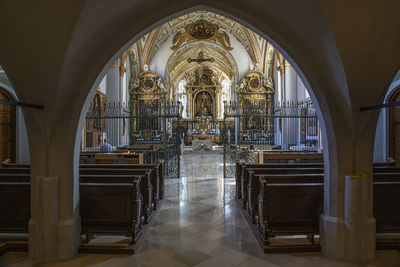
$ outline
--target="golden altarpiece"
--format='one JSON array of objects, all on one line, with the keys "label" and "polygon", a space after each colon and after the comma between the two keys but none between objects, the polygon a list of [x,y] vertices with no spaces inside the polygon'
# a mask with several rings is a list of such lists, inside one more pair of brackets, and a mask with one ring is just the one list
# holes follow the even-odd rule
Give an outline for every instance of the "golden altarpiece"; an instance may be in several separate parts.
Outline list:
[{"label": "golden altarpiece", "polygon": [[[219,82],[219,80],[211,68],[204,66],[186,75],[187,83],[185,87],[186,91],[188,119],[183,120],[181,123],[187,132],[187,136],[185,138],[185,143],[190,143],[196,139],[209,139],[216,143],[220,143],[221,141],[220,133],[222,120],[218,119],[222,116],[222,111],[220,107],[222,86]],[[201,58],[202,54],[198,56]]]},{"label": "golden altarpiece", "polygon": [[167,90],[165,89],[159,74],[146,68],[139,76],[139,78],[134,82],[129,91],[130,95],[131,123],[131,144],[155,142],[155,144],[162,142],[163,130],[164,129],[162,117],[165,110]]},{"label": "golden altarpiece", "polygon": [[85,143],[84,142],[84,146],[90,148],[99,147],[102,143],[104,134],[107,130],[107,121],[103,118],[103,114],[105,111],[107,103],[106,95],[100,91],[100,88],[98,88],[94,97],[89,107],[86,118],[86,122],[84,126],[84,132],[86,133],[83,139]]},{"label": "golden altarpiece", "polygon": [[262,72],[256,68],[256,69],[247,72],[243,78],[240,86],[236,91],[238,97],[240,108],[240,113],[239,138],[241,144],[252,143],[255,141],[265,142],[266,141],[270,141],[274,134],[272,114],[273,110],[274,89],[271,80],[265,78]]}]

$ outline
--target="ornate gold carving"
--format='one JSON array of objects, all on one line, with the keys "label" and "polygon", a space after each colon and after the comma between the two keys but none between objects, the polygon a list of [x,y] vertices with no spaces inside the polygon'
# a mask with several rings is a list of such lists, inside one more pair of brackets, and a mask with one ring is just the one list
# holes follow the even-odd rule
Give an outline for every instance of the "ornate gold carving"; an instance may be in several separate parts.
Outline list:
[{"label": "ornate gold carving", "polygon": [[185,77],[187,84],[185,87],[188,94],[188,106],[190,110],[189,114],[189,118],[195,119],[197,117],[206,117],[217,118],[218,115],[217,104],[218,95],[221,93],[221,86],[218,80],[218,75],[220,74],[215,75],[212,69],[205,67],[204,66],[200,72],[198,68],[193,72],[186,73]]},{"label": "ornate gold carving", "polygon": [[261,95],[272,94],[275,92],[272,84],[272,80],[268,79],[265,79],[263,74],[257,69],[255,69],[250,71],[245,74],[240,87],[237,89],[237,93],[243,98],[249,98],[256,99],[266,97]]},{"label": "ornate gold carving", "polygon": [[129,89],[130,94],[142,95],[141,98],[154,98],[155,95],[164,95],[168,92],[165,89],[160,77],[157,73],[151,70],[146,70],[148,71],[145,71],[140,74],[138,79],[134,82],[133,86]]},{"label": "ornate gold carving", "polygon": [[193,41],[209,41],[214,40],[221,44],[225,49],[230,50],[234,49],[231,46],[229,37],[227,33],[219,28],[216,24],[213,24],[204,20],[200,20],[185,26],[184,31],[180,31],[176,33],[173,39],[173,45],[171,48],[172,50],[176,50],[186,41],[192,40]]}]

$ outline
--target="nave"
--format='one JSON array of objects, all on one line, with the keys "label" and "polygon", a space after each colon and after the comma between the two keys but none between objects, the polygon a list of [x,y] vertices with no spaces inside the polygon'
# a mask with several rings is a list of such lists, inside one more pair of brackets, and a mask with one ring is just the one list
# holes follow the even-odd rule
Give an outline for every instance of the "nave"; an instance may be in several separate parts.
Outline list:
[{"label": "nave", "polygon": [[[181,179],[166,179],[165,184],[165,200],[159,212],[153,221],[149,230],[134,255],[92,254],[81,254],[75,259],[61,263],[54,262],[39,266],[185,266],[328,266],[400,266],[400,254],[395,251],[378,251],[375,260],[366,265],[362,265],[331,260],[319,252],[297,253],[284,254],[278,253],[264,254],[240,211],[235,199],[235,183],[233,179],[223,179],[223,154],[216,151],[211,152],[185,152],[181,157]],[[0,266],[34,266],[28,261],[26,252],[9,252],[0,258]],[[96,237],[93,242],[123,242],[113,237]]]}]

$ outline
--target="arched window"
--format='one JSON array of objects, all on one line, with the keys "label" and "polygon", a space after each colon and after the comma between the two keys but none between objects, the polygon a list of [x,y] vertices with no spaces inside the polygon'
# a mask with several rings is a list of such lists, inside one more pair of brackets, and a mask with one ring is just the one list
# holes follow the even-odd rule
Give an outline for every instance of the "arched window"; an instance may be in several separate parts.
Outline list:
[{"label": "arched window", "polygon": [[[16,110],[15,106],[8,105],[4,104],[0,104],[0,162],[4,161],[5,159],[9,159],[13,162],[17,161],[16,160]],[[2,88],[0,88],[0,99],[5,100],[14,101],[12,95]]]},{"label": "arched window", "polygon": [[180,101],[183,108],[181,112],[181,116],[186,119],[188,118],[187,113],[187,104],[188,106],[187,99],[186,91],[185,89],[186,81],[182,80],[181,80],[178,85],[177,96],[178,96],[178,100]]},{"label": "arched window", "polygon": [[[389,112],[389,156],[395,160],[396,160],[396,162],[400,161],[400,106],[390,107]],[[400,88],[398,88],[394,93],[390,99],[389,102],[396,102],[400,101]]]},{"label": "arched window", "polygon": [[224,116],[224,101],[230,102],[230,94],[231,96],[230,87],[230,83],[228,80],[224,79],[221,83],[222,87],[221,101],[220,105],[221,115],[221,120]]}]

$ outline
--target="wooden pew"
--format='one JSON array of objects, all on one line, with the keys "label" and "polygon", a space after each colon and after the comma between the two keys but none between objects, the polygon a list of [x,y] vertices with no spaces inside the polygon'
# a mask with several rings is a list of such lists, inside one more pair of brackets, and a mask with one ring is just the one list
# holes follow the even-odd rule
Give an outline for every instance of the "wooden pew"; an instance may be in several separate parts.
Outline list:
[{"label": "wooden pew", "polygon": [[[82,224],[82,234],[90,235],[95,234],[119,234],[132,236],[132,242],[136,241],[141,231],[141,226],[140,222],[142,197],[140,193],[140,177],[136,177],[131,183],[80,183],[80,213]],[[28,233],[28,225],[30,218],[30,191],[31,187],[29,182],[0,182],[0,233]]]},{"label": "wooden pew", "polygon": [[98,153],[96,153],[94,157],[96,159],[94,159],[96,164],[117,164],[118,162],[118,154],[99,153]]},{"label": "wooden pew", "polygon": [[[237,171],[236,179],[237,183],[237,187],[236,190],[238,195],[237,199],[241,199],[244,207],[248,204],[248,191],[250,182],[249,179],[249,174],[248,170],[253,169],[263,169],[265,174],[270,174],[277,173],[275,174],[305,173],[324,173],[323,164],[317,163],[294,163],[272,164],[249,164],[237,163],[236,167]],[[390,165],[379,164],[374,167],[374,181],[397,181],[400,177],[400,167]]]},{"label": "wooden pew", "polygon": [[261,151],[263,152],[259,152],[259,162],[262,163],[280,161],[278,162],[285,161],[285,162],[292,161],[313,162],[319,162],[323,163],[323,154],[321,153],[311,152],[307,152],[289,151],[285,152],[265,151]]},{"label": "wooden pew", "polygon": [[[129,168],[144,169],[155,168],[157,173],[158,173],[159,185],[159,199],[163,199],[164,197],[164,191],[163,168],[163,164],[160,160],[160,163],[154,164],[80,164],[80,168]],[[24,164],[10,163],[8,159],[2,163],[2,167],[5,169],[6,168],[21,168],[30,169],[30,164]],[[8,173],[10,172],[8,172],[4,170],[4,172]],[[0,174],[1,172],[1,168],[0,168]],[[93,154],[95,153],[90,153]]]},{"label": "wooden pew", "polygon": [[0,174],[30,174],[30,166],[29,168],[21,167],[13,167],[11,168],[0,168]]},{"label": "wooden pew", "polygon": [[374,182],[400,182],[400,173],[374,173]]},{"label": "wooden pew", "polygon": [[384,166],[382,167],[374,167],[373,169],[374,173],[400,173],[400,167],[394,166]]},{"label": "wooden pew", "polygon": [[30,202],[30,182],[0,182],[0,232],[5,233],[28,233],[28,225],[30,218],[30,213],[31,209]]},{"label": "wooden pew", "polygon": [[396,162],[394,161],[390,162],[375,162],[373,163],[374,167],[383,167],[396,166]]},{"label": "wooden pew", "polygon": [[13,167],[22,168],[30,168],[30,164],[24,163],[12,163],[10,159],[7,159],[2,162],[2,168],[15,168]]},{"label": "wooden pew", "polygon": [[322,173],[323,175],[323,168],[297,168],[293,167],[287,168],[262,168],[259,166],[254,167],[242,166],[242,169],[240,181],[241,193],[242,193],[241,198],[243,202],[243,207],[244,205],[245,209],[248,202],[248,192],[250,175],[249,172],[251,170],[261,170],[256,172],[258,173],[273,174],[279,173],[280,174],[305,174],[318,173],[316,174]]},{"label": "wooden pew", "polygon": [[158,174],[158,178],[157,176],[159,187],[156,192],[159,192],[159,199],[163,199],[164,197],[164,189],[163,168],[163,163],[161,162],[157,164],[81,164],[80,167],[85,169],[92,168],[106,168],[117,169],[115,168],[122,169],[150,169],[154,168]]},{"label": "wooden pew", "polygon": [[141,210],[142,198],[140,192],[140,177],[136,177],[131,183],[80,183],[80,205],[81,227],[81,233],[88,236],[93,235],[120,235],[131,236],[131,245],[135,242],[140,235],[142,230],[141,221]]},{"label": "wooden pew", "polygon": [[115,151],[111,153],[97,152],[80,152],[80,163],[83,164],[93,163],[102,164],[144,164],[144,153],[127,153],[127,151]]},{"label": "wooden pew", "polygon": [[[395,182],[373,182],[373,212],[376,222],[376,233],[400,233],[400,182],[399,180]],[[376,245],[377,249],[400,249],[400,240],[395,240],[391,239],[387,240],[383,239],[377,239],[377,243]]]},{"label": "wooden pew", "polygon": [[241,199],[242,197],[242,189],[241,184],[242,184],[241,180],[242,176],[242,171],[243,165],[237,161],[236,164],[236,171],[235,180],[236,184],[235,195],[236,199]]},{"label": "wooden pew", "polygon": [[[324,183],[324,178],[323,174],[319,173],[315,173],[310,169],[302,169],[303,173],[276,174],[269,174],[262,169],[249,169],[249,178],[247,194],[247,203],[246,201],[247,211],[248,215],[253,223],[256,223],[256,217],[259,217],[258,212],[258,198],[260,194],[261,188],[259,182],[261,177],[265,180],[270,183]],[[310,170],[306,173],[305,170]]]},{"label": "wooden pew", "polygon": [[[112,169],[80,169],[80,183],[129,183],[138,176],[141,176],[142,178],[140,185],[141,194],[143,198],[142,207],[143,223],[146,224],[150,221],[152,214],[152,210],[154,209],[155,205],[153,201],[153,187],[151,181],[151,175],[152,171],[147,169],[139,170],[125,169],[126,174],[119,174],[124,172],[119,172]],[[88,172],[85,170],[89,170]]]},{"label": "wooden pew", "polygon": [[242,186],[243,184],[243,174],[246,170],[246,168],[286,168],[284,169],[293,168],[323,168],[323,163],[280,163],[252,164],[248,164],[237,162],[236,163],[236,177],[235,175],[236,182],[236,186],[237,198],[240,199],[242,198],[242,190],[247,190],[247,188]]},{"label": "wooden pew", "polygon": [[0,173],[0,182],[23,182],[30,183],[31,175],[29,174],[8,174]]},{"label": "wooden pew", "polygon": [[[265,245],[264,252],[286,252],[297,251],[318,250],[319,248],[314,242],[314,235],[319,234],[319,218],[323,211],[323,183],[289,183],[285,184],[269,183],[268,180],[260,178],[261,191],[259,201],[259,207],[260,223],[258,228]],[[271,246],[269,238],[278,235],[301,235],[308,235],[311,245],[305,246],[297,246],[293,245],[285,246]]]},{"label": "wooden pew", "polygon": [[376,227],[377,233],[386,233],[395,232],[400,233],[400,181],[394,182],[373,182],[374,190],[373,195],[374,215],[376,221]]}]

